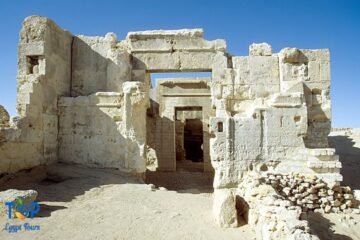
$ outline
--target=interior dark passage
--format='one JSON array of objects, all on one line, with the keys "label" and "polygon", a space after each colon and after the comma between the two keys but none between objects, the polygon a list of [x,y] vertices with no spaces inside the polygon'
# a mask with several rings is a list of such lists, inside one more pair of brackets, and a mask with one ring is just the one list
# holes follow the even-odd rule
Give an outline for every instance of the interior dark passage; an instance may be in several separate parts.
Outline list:
[{"label": "interior dark passage", "polygon": [[186,160],[190,160],[194,162],[203,162],[203,151],[202,147],[203,143],[203,130],[202,121],[199,119],[186,119],[184,129],[184,142],[185,154]]},{"label": "interior dark passage", "polygon": [[193,171],[203,172],[204,170],[203,137],[204,138],[203,130],[202,115],[202,107],[177,107],[175,110],[176,114],[175,129],[176,161],[176,171],[186,171],[195,172]]}]

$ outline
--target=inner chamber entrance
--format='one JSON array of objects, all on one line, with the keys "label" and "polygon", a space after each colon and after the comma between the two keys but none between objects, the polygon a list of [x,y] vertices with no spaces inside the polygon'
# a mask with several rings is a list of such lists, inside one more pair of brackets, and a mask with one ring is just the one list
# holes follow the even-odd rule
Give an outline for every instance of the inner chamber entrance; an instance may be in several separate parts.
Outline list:
[{"label": "inner chamber entrance", "polygon": [[210,89],[211,77],[185,77],[159,78],[154,81],[151,76],[151,82],[149,77],[150,93],[150,107],[147,113],[147,168],[151,171],[173,172],[178,171],[190,171],[213,172],[210,159],[209,148],[209,118],[215,115],[215,111],[211,106],[211,96]]},{"label": "inner chamber entrance", "polygon": [[209,143],[210,136],[209,129],[209,118],[215,115],[215,111],[211,106],[211,95],[210,91],[211,73],[202,73],[199,75],[196,73],[186,73],[186,76],[174,75],[163,78],[158,77],[162,74],[157,73],[154,80],[152,73],[149,83],[152,87],[150,90],[150,107],[147,114],[147,166],[146,181],[157,186],[162,186],[168,189],[182,191],[212,192],[212,187],[214,172],[210,162]]},{"label": "inner chamber entrance", "polygon": [[175,130],[176,160],[176,171],[204,171],[204,156],[203,145],[204,141],[203,126],[203,116],[201,107],[185,107],[181,108],[175,108],[176,118]]}]

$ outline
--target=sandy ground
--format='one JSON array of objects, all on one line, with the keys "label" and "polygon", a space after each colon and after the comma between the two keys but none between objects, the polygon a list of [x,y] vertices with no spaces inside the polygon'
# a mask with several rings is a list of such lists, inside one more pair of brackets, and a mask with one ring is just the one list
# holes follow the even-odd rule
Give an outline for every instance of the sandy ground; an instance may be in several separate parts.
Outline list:
[{"label": "sandy ground", "polygon": [[307,214],[307,218],[312,233],[318,236],[322,240],[360,240],[360,214],[346,214],[342,213],[336,214],[333,213],[329,214],[321,214],[311,212]]},{"label": "sandy ground", "polygon": [[[247,225],[232,229],[222,229],[216,226],[211,213],[212,201],[212,175],[196,172],[163,173],[159,175],[155,173],[149,172],[145,183],[138,179],[122,174],[115,170],[91,169],[79,166],[57,164],[48,168],[42,167],[20,173],[15,176],[0,179],[1,191],[9,188],[26,189],[36,189],[39,193],[38,200],[41,205],[40,215],[34,219],[20,220],[9,220],[5,217],[0,217],[0,239],[134,239],[255,239],[254,229]],[[325,214],[311,213],[305,217],[309,222],[311,230],[322,239],[336,239],[355,240],[360,239],[360,214]],[[332,133],[330,139],[340,157],[343,165],[344,185],[349,185],[355,189],[360,189],[360,129],[336,131]],[[23,231],[15,233],[9,233],[3,229],[7,223],[14,224],[23,224],[40,225],[40,231]],[[153,190],[151,184],[155,185],[157,189]]]},{"label": "sandy ground", "polygon": [[[27,222],[40,225],[40,231],[11,233],[4,231],[0,232],[0,239],[115,239],[254,239],[255,234],[252,228],[247,225],[234,229],[222,229],[216,226],[211,215],[212,198],[209,184],[209,176],[203,176],[199,173],[184,173],[172,178],[173,186],[166,181],[168,187],[183,186],[178,191],[166,190],[151,190],[151,185],[142,183],[131,177],[119,174],[117,171],[96,169],[89,169],[77,166],[56,165],[49,170],[50,177],[37,183],[29,176],[39,175],[44,169],[33,170],[24,177],[18,177],[2,185],[4,188],[14,187],[26,189],[36,189],[39,193],[38,200],[41,204],[40,217],[28,220],[21,221],[17,219],[10,221],[2,216],[0,220],[0,226],[4,226],[8,221],[12,224]],[[201,182],[205,183],[205,188],[198,188],[194,182]],[[157,184],[161,183],[161,177],[151,176]]]}]

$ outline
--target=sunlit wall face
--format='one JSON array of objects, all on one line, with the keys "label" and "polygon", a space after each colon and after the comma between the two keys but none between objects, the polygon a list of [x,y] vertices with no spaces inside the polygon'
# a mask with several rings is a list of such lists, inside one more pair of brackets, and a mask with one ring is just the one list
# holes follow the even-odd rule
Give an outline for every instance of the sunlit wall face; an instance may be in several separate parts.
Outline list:
[{"label": "sunlit wall face", "polygon": [[[118,39],[124,39],[129,31],[135,31],[157,29],[201,28],[205,29],[205,38],[210,40],[221,38],[226,39],[228,51],[233,55],[242,56],[248,55],[248,46],[254,42],[268,42],[273,48],[273,52],[277,52],[286,47],[311,48],[309,49],[329,48],[331,53],[331,92],[333,108],[333,127],[360,127],[360,111],[358,111],[360,100],[358,93],[360,89],[360,53],[360,15],[358,11],[360,7],[360,1],[321,1],[303,0],[300,5],[297,1],[231,1],[231,3],[205,3],[201,1],[185,0],[178,4],[169,4],[165,1],[123,1],[100,4],[95,4],[90,1],[82,2],[76,2],[68,0],[58,1],[15,1],[7,0],[1,2],[0,13],[1,42],[0,47],[0,104],[5,106],[11,115],[15,116],[17,56],[17,46],[21,24],[24,18],[31,15],[40,15],[48,17],[64,28],[71,30],[74,35],[80,34],[93,36],[100,35],[104,36],[108,32],[116,32]],[[120,15],[118,9],[123,9]]]},{"label": "sunlit wall face", "polygon": [[155,88],[156,86],[157,79],[166,78],[190,78],[203,77],[207,77],[211,78],[212,73],[210,72],[175,72],[173,73],[152,73],[150,74],[151,80],[152,88]]}]

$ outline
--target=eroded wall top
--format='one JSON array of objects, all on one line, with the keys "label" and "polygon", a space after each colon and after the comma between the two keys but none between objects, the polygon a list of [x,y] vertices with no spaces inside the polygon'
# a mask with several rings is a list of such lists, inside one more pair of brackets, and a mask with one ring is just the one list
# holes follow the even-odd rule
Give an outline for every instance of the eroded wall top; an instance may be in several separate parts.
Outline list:
[{"label": "eroded wall top", "polygon": [[[329,50],[304,50],[293,48],[287,48],[277,53],[273,53],[270,45],[263,43],[250,45],[249,56],[231,56],[226,50],[226,42],[220,39],[209,41],[204,38],[203,29],[160,30],[136,32],[130,32],[125,39],[118,41],[114,33],[109,33],[102,37],[76,36],[60,28],[47,18],[33,16],[25,19],[20,36],[19,51],[18,90],[17,109],[21,117],[16,134],[5,138],[7,142],[15,145],[19,142],[36,151],[36,164],[58,160],[59,135],[72,139],[73,135],[66,126],[70,128],[77,123],[77,115],[70,109],[77,107],[81,97],[90,98],[100,92],[110,93],[114,96],[125,96],[117,100],[124,110],[114,116],[105,114],[110,123],[114,119],[124,125],[126,135],[114,125],[114,133],[119,133],[118,140],[133,142],[125,145],[138,162],[137,169],[145,169],[141,161],[144,151],[146,121],[135,121],[136,116],[145,116],[147,105],[147,93],[150,87],[149,74],[155,72],[190,72],[207,71],[213,73],[209,83],[211,103],[215,117],[209,126],[215,137],[210,145],[218,175],[238,178],[236,171],[240,172],[252,165],[240,165],[239,161],[258,161],[290,158],[298,149],[327,147],[327,136],[330,130],[331,120]],[[93,163],[100,162],[105,155],[96,155],[89,157],[79,154]],[[69,112],[63,115],[63,119],[69,116],[70,122],[59,123],[59,116],[63,112]],[[59,99],[66,99],[71,105],[59,105]],[[84,119],[91,117],[85,109],[81,109]],[[223,129],[222,133],[218,133],[218,122],[222,122]],[[92,126],[88,125],[84,134],[92,133]],[[117,144],[108,149],[103,149],[107,154],[115,149]],[[109,165],[113,166],[112,158],[107,156]],[[99,134],[99,139],[105,139],[107,134]],[[103,113],[97,111],[98,106],[93,104],[94,112]],[[68,151],[60,151],[64,157]],[[20,158],[25,161],[25,154]],[[252,136],[247,140],[244,136]],[[80,143],[85,141],[79,137]],[[12,154],[6,152],[3,156]]]}]

